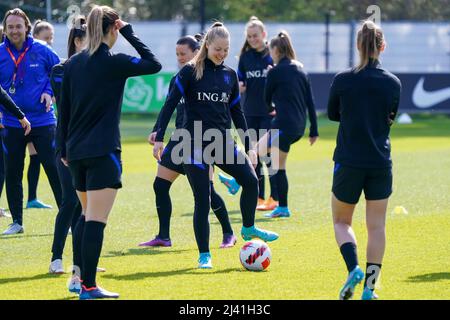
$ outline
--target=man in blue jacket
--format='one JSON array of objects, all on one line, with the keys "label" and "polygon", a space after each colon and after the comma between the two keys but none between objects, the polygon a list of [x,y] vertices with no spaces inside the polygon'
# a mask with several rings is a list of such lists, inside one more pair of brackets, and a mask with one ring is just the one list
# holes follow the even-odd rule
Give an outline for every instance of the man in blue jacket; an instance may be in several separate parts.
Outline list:
[{"label": "man in blue jacket", "polygon": [[59,208],[61,197],[61,188],[56,168],[54,144],[56,119],[52,105],[52,93],[49,77],[52,67],[61,61],[52,49],[31,37],[31,22],[25,13],[19,8],[8,10],[3,21],[3,28],[6,36],[4,43],[0,44],[0,84],[25,114],[30,122],[33,129],[31,134],[25,138],[21,125],[15,117],[1,106],[5,131],[3,139],[3,149],[5,157],[6,188],[9,208],[14,221],[3,234],[7,235],[19,233],[23,233],[23,191],[22,182],[26,145],[29,141],[33,143],[46,173],[56,201]]}]

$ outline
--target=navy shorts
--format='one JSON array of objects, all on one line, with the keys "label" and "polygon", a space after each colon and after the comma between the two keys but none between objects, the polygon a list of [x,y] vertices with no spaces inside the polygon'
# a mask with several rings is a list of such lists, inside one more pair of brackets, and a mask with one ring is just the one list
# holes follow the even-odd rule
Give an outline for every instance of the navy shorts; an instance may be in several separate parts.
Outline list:
[{"label": "navy shorts", "polygon": [[[181,155],[180,157],[178,154],[172,152],[175,146],[181,142],[177,141],[170,140],[167,145],[164,149],[162,154],[161,159],[158,163],[162,166],[166,168],[176,172],[180,174],[185,175],[185,171],[183,167]],[[174,162],[179,162],[179,164],[175,164]]]},{"label": "navy shorts", "polygon": [[363,190],[364,192],[366,200],[378,200],[387,199],[392,193],[393,176],[392,175],[392,168],[357,168],[340,165],[339,163],[335,163],[333,181],[332,191],[338,200],[350,204],[357,204]]},{"label": "navy shorts", "polygon": [[287,153],[290,151],[290,147],[295,143],[299,141],[302,137],[302,135],[294,134],[283,133],[282,130],[274,131],[271,130],[269,134],[269,147],[275,146],[279,146],[277,148],[283,152]]},{"label": "navy shorts", "polygon": [[107,155],[99,157],[76,160],[69,162],[69,167],[72,177],[74,188],[78,191],[84,192],[104,189],[109,188],[114,189],[118,189],[122,188],[121,178],[122,172],[121,153],[117,151]]}]

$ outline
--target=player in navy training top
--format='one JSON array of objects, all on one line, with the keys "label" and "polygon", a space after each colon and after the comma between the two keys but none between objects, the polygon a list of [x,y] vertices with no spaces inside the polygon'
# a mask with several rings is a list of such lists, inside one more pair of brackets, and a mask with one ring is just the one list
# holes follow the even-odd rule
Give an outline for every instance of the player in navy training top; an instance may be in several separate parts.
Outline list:
[{"label": "player in navy training top", "polygon": [[366,222],[368,234],[366,278],[362,298],[366,300],[376,299],[374,291],[376,281],[380,272],[385,249],[385,223],[388,200],[392,192],[392,165],[389,132],[397,112],[400,98],[401,86],[399,79],[380,65],[379,57],[386,47],[382,29],[370,21],[365,21],[358,33],[357,44],[360,56],[360,63],[356,68],[339,73],[335,77],[331,86],[328,107],[328,118],[339,123],[339,128],[333,160],[335,161],[332,192],[332,207],[335,236],[349,273],[347,280],[340,291],[339,298],[344,300],[351,299],[355,286],[362,281],[364,274],[358,264],[356,238],[351,226],[353,213],[363,190],[366,198]]}]

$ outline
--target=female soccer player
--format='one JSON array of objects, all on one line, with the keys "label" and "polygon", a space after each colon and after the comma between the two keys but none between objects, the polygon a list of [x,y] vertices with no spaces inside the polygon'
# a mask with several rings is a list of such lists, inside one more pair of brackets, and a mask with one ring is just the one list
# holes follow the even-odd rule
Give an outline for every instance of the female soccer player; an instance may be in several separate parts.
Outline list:
[{"label": "female soccer player", "polygon": [[[159,233],[155,238],[147,242],[140,243],[140,246],[160,246],[169,247],[173,244],[170,239],[170,221],[172,210],[172,205],[169,191],[172,184],[180,174],[186,175],[182,164],[175,164],[172,158],[172,150],[179,142],[171,140],[165,148],[160,161],[158,163],[158,171],[153,185],[155,194],[159,223]],[[210,172],[211,178],[210,184],[211,192],[211,207],[221,225],[223,234],[223,241],[219,248],[228,248],[234,246],[237,240],[233,233],[224,201],[215,190],[212,179],[213,175],[213,170],[211,166]],[[181,37],[177,42],[176,49],[177,60],[180,67],[181,68],[194,58],[195,54],[199,51],[200,45],[201,35]],[[177,106],[176,129],[182,128],[184,121],[184,98],[180,102]],[[158,121],[149,137],[149,143],[154,145],[158,123]],[[175,82],[176,76],[174,76],[171,81],[169,88],[169,93]]]},{"label": "female soccer player", "polygon": [[[238,74],[241,93],[245,93],[245,97],[243,105],[243,109],[247,124],[249,129],[256,130],[256,141],[252,141],[253,145],[261,138],[259,130],[269,131],[273,115],[270,115],[265,104],[264,95],[264,90],[266,82],[267,72],[273,65],[273,61],[270,55],[267,40],[267,32],[264,24],[256,17],[251,17],[245,28],[246,40],[241,50],[238,68]],[[277,185],[274,176],[270,176],[270,183],[271,191],[269,199],[265,200],[265,178],[261,161],[258,158],[258,164],[255,170],[259,181],[259,193],[257,210],[268,211],[275,209],[278,205]],[[222,182],[229,188],[229,193],[234,194],[232,188],[237,185],[234,179],[228,178],[223,175],[219,175]]]},{"label": "female soccer player", "polygon": [[[103,233],[118,190],[122,186],[121,181],[122,167],[120,157],[121,151],[119,124],[121,105],[125,82],[128,77],[156,73],[160,71],[161,65],[148,48],[135,35],[131,26],[121,20],[116,11],[107,6],[95,6],[87,18],[87,49],[72,57],[65,65],[62,86],[61,109],[61,158],[68,162],[78,196],[85,214],[79,222],[76,228],[81,228],[82,236],[81,254],[82,260],[81,274],[82,282],[81,299],[118,298],[119,294],[109,292],[96,285],[96,270],[103,242]],[[119,31],[139,54],[141,58],[120,54],[114,54],[109,51],[117,41]]]},{"label": "female soccer player", "polygon": [[[191,63],[182,68],[176,78],[175,83],[167,98],[160,115],[160,121],[153,152],[154,156],[160,161],[164,147],[163,142],[164,134],[171,116],[181,98],[185,99],[186,122],[185,127],[189,133],[192,140],[184,144],[187,150],[183,150],[183,165],[194,194],[195,203],[194,218],[194,228],[196,239],[200,254],[198,268],[212,268],[211,257],[209,250],[209,227],[208,216],[210,208],[210,197],[209,166],[214,164],[235,178],[243,188],[241,196],[241,211],[243,218],[243,225],[241,233],[245,240],[257,237],[267,241],[273,241],[279,238],[277,234],[256,228],[254,224],[255,212],[258,194],[258,182],[251,163],[238,149],[229,131],[232,119],[237,129],[247,131],[247,126],[240,105],[240,100],[238,79],[235,71],[224,65],[224,61],[228,54],[230,39],[229,32],[222,23],[217,22],[208,31],[201,46],[200,50]],[[204,133],[213,134],[212,141],[207,138],[203,139]],[[252,154],[253,159],[256,163],[256,154]],[[211,151],[210,156],[205,153]]]},{"label": "female soccer player", "polygon": [[54,34],[54,28],[52,24],[46,21],[40,20],[38,20],[34,23],[33,28],[33,38],[46,42],[49,46],[53,46]]},{"label": "female soccer player", "polygon": [[310,124],[309,137],[310,145],[314,144],[318,138],[317,118],[309,79],[300,62],[296,60],[296,55],[289,34],[283,30],[270,41],[270,53],[276,66],[268,71],[265,93],[265,99],[268,110],[274,103],[276,108],[276,114],[272,122],[272,131],[266,134],[257,145],[259,155],[264,156],[271,151],[271,169],[275,172],[274,176],[276,180],[279,199],[279,206],[265,216],[270,218],[289,217],[291,214],[288,208],[288,179],[286,173],[286,164],[291,145],[297,142],[304,135],[306,124],[306,118],[308,113]]},{"label": "female soccer player", "polygon": [[[69,169],[61,162],[61,124],[60,119],[61,112],[58,112],[58,118],[55,141],[56,157],[56,162],[62,190],[62,198],[60,210],[56,218],[51,261],[49,272],[59,274],[64,273],[62,261],[62,256],[68,232],[70,227],[74,230],[81,213],[81,205],[79,201],[75,190],[72,184],[72,178]],[[68,58],[84,49],[86,41],[86,20],[83,16],[75,19],[74,24],[69,33],[68,44]],[[59,108],[61,105],[61,87],[64,74],[65,63],[61,63],[53,67],[50,79],[57,105]],[[81,240],[77,234],[73,234],[72,238],[74,259],[74,265],[79,267],[81,266],[79,254],[80,250],[76,249],[80,244]],[[81,283],[72,281],[71,283],[77,283],[78,289],[78,293],[81,288]]]},{"label": "female soccer player", "polygon": [[360,56],[360,63],[356,68],[336,74],[331,87],[328,108],[328,116],[330,120],[340,122],[336,147],[333,160],[335,161],[332,192],[332,208],[335,236],[349,273],[348,277],[339,294],[340,300],[347,300],[352,298],[356,285],[362,281],[364,274],[358,263],[356,237],[351,226],[354,209],[359,200],[362,190],[364,190],[366,201],[366,221],[368,233],[366,277],[362,299],[369,300],[377,298],[373,291],[376,280],[379,275],[385,248],[385,222],[388,199],[392,192],[392,163],[390,149],[389,131],[398,109],[401,87],[399,79],[380,66],[379,57],[386,47],[382,29],[371,21],[365,21],[358,32],[357,45]]}]

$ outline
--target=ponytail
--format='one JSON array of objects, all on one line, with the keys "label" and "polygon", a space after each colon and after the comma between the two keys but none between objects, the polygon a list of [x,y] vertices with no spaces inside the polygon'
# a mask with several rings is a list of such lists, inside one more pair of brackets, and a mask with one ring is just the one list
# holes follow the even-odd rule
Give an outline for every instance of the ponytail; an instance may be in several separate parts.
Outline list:
[{"label": "ponytail", "polygon": [[103,42],[103,38],[109,31],[110,27],[114,25],[115,21],[119,19],[118,13],[113,9],[107,6],[94,6],[94,7],[89,14],[87,20],[87,49],[89,55],[93,55],[98,49]]},{"label": "ponytail", "polygon": [[[291,39],[287,31],[282,30],[279,34],[270,41],[270,46],[272,49],[276,47],[280,55],[280,59],[284,58],[285,57],[291,60],[297,60],[295,51],[293,47]],[[299,64],[303,67],[302,63]]]},{"label": "ponytail", "polygon": [[355,72],[358,72],[365,68],[368,65],[371,58],[378,58],[381,49],[384,43],[384,36],[382,31],[380,27],[373,22],[368,20],[363,23],[362,28],[358,31],[357,40],[358,48],[360,57],[360,61],[358,65],[355,70]]},{"label": "ponytail", "polygon": [[195,72],[196,80],[200,80],[203,76],[204,69],[205,65],[205,61],[208,53],[207,44],[208,46],[218,37],[227,39],[231,38],[229,32],[225,26],[221,22],[216,22],[210,27],[205,36],[202,44],[199,51],[193,59],[192,62]]},{"label": "ponytail", "polygon": [[246,38],[243,46],[241,49],[239,57],[240,56],[241,56],[250,49],[251,49],[251,47],[247,39],[247,35],[248,29],[254,27],[258,27],[261,31],[262,32],[266,32],[267,34],[266,28],[262,21],[257,18],[256,16],[252,16],[249,20],[246,25],[245,32],[245,38]]}]

